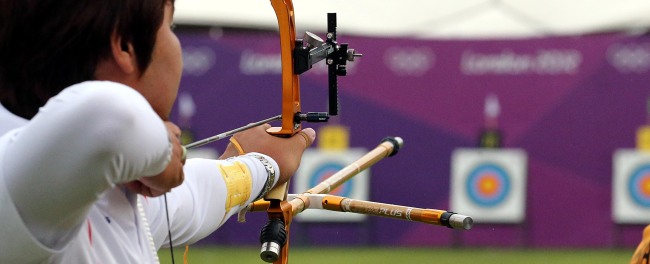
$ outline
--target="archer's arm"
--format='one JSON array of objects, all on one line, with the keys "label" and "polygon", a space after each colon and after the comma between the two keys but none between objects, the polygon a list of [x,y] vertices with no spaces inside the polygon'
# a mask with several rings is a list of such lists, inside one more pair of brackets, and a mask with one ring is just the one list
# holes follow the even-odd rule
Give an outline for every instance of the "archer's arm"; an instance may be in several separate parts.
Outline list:
[{"label": "archer's arm", "polygon": [[[185,182],[167,194],[168,207],[173,241],[174,245],[192,244],[213,232],[227,220],[257,198],[262,191],[267,181],[269,174],[260,157],[268,161],[277,175],[271,183],[273,187],[278,181],[279,169],[275,161],[266,155],[255,153],[251,153],[225,160],[193,159],[188,159],[184,167],[185,175]],[[168,245],[168,232],[164,201],[161,197],[149,199],[145,205],[150,223],[152,234],[158,247]]]}]

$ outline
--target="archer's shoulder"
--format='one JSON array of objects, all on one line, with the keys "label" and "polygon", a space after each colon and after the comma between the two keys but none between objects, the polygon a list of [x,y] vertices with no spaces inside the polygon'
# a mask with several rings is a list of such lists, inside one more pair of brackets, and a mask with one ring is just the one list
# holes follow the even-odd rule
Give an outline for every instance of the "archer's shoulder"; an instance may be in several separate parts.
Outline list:
[{"label": "archer's shoulder", "polygon": [[63,101],[74,100],[79,100],[85,102],[90,106],[103,107],[111,106],[120,107],[129,105],[134,106],[142,105],[144,107],[149,107],[147,100],[137,91],[130,87],[120,83],[108,81],[86,81],[70,86],[63,90],[56,98]]},{"label": "archer's shoulder", "polygon": [[84,116],[92,116],[117,117],[122,116],[126,118],[132,119],[144,112],[153,112],[148,102],[139,92],[128,86],[119,83],[107,81],[86,81],[65,88],[61,93],[50,99],[46,105],[40,109],[40,113],[54,111],[62,111],[66,109],[78,113],[84,113]]},{"label": "archer's shoulder", "polygon": [[95,93],[108,96],[115,95],[120,96],[129,96],[142,97],[139,92],[132,88],[126,85],[120,83],[109,81],[86,81],[70,86],[62,91],[65,93],[86,93],[90,94]]}]

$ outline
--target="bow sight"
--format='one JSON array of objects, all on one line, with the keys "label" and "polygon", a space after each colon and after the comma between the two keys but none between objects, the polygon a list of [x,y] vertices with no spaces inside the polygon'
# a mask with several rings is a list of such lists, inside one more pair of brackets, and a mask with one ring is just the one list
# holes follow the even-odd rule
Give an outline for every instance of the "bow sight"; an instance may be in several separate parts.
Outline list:
[{"label": "bow sight", "polygon": [[323,122],[328,120],[329,116],[333,116],[338,115],[339,106],[338,101],[338,87],[337,76],[347,76],[347,61],[354,61],[355,57],[360,57],[363,55],[356,53],[354,49],[348,49],[348,43],[343,43],[339,44],[337,41],[337,24],[336,13],[328,13],[328,27],[325,41],[316,35],[310,32],[306,32],[303,39],[296,40],[296,45],[293,51],[294,61],[294,74],[301,74],[311,69],[313,64],[325,59],[328,66],[329,113],[319,112],[312,112],[305,114],[298,113],[296,116],[296,122],[304,121],[311,122]]},{"label": "bow sight", "polygon": [[[266,131],[271,134],[279,136],[290,136],[300,131],[302,121],[311,122],[327,122],[330,116],[338,115],[339,106],[338,101],[338,88],[337,77],[347,75],[347,61],[352,61],[357,57],[363,56],[348,48],[348,43],[337,43],[337,22],[335,13],[329,13],[326,41],[312,33],[306,32],[304,39],[296,39],[295,34],[295,22],[292,2],[288,0],[272,0],[271,3],[277,16],[280,36],[282,68],[282,127],[274,127]],[[328,103],[329,107],[328,112],[301,112],[300,96],[299,75],[311,69],[313,65],[324,59],[328,67],[328,90],[329,98]]]}]

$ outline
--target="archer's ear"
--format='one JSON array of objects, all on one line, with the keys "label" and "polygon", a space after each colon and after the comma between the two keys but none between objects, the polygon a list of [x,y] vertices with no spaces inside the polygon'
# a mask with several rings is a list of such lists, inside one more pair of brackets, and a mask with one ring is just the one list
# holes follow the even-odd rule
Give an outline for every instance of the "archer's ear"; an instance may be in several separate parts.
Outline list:
[{"label": "archer's ear", "polygon": [[116,63],[119,67],[124,73],[129,74],[136,73],[137,69],[137,62],[133,46],[131,43],[125,41],[119,36],[114,32],[111,37],[111,48],[112,56]]}]

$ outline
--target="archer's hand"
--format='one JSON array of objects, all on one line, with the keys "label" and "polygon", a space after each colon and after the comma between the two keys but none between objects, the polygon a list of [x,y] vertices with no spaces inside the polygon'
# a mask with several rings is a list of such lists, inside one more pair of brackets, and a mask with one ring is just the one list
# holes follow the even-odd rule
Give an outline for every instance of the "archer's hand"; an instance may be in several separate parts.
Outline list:
[{"label": "archer's hand", "polygon": [[132,191],[146,196],[153,197],[159,196],[169,191],[173,188],[178,186],[183,182],[184,178],[183,166],[186,160],[182,159],[183,153],[182,146],[180,143],[180,139],[181,130],[174,124],[168,121],[164,121],[168,132],[169,139],[172,145],[172,156],[171,160],[163,172],[154,176],[142,177],[138,180],[130,182],[124,185]]},{"label": "archer's hand", "polygon": [[[302,155],[305,149],[309,147],[314,142],[316,135],[315,131],[310,128],[303,129],[301,132],[289,138],[284,138],[273,136],[265,131],[272,126],[268,124],[256,127],[234,134],[233,136],[241,146],[245,152],[256,152],[268,155],[276,161],[280,169],[280,177],[277,185],[287,182],[299,167]],[[221,158],[225,158],[239,155],[236,147],[230,142]]]}]

